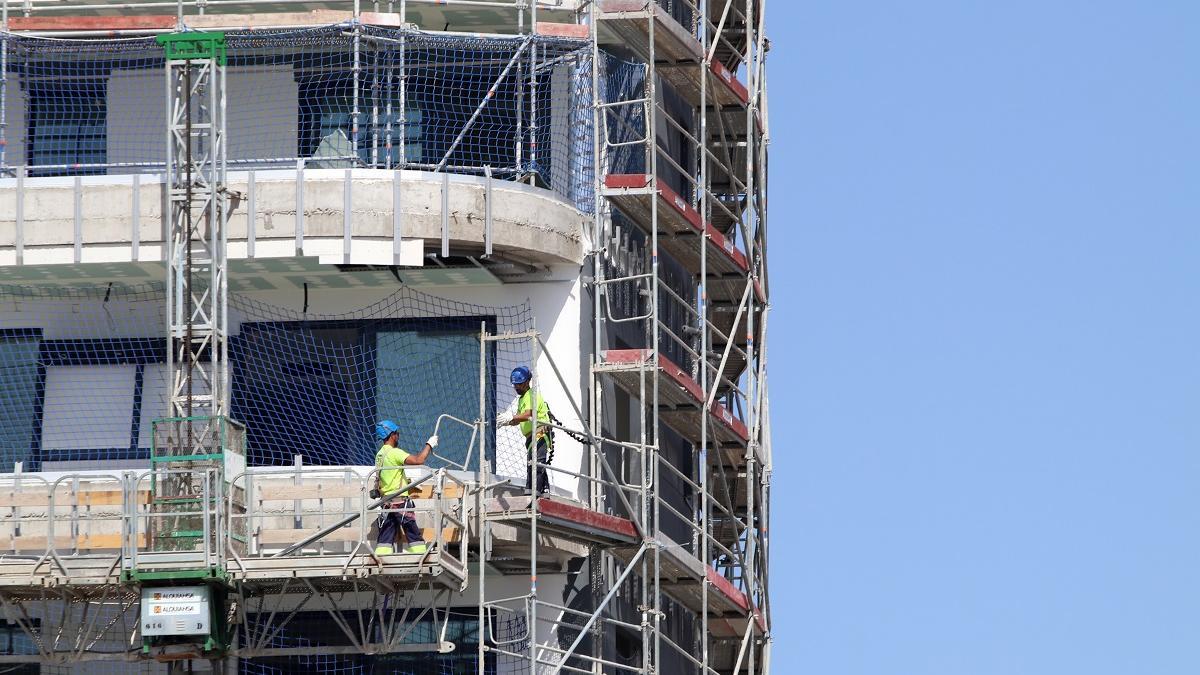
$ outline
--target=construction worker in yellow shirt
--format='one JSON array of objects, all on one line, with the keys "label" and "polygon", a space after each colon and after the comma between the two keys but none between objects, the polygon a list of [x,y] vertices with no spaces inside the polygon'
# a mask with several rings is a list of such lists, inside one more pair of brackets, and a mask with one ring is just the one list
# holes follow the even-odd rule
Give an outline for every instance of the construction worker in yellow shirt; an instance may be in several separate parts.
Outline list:
[{"label": "construction worker in yellow shirt", "polygon": [[[520,429],[525,438],[529,461],[527,468],[527,488],[533,494],[543,494],[549,491],[548,473],[546,466],[553,460],[553,429],[549,426],[551,419],[549,408],[539,393],[532,391],[531,386],[532,372],[525,366],[521,366],[511,371],[510,380],[519,397],[515,415],[510,417],[506,414],[499,417],[497,421],[499,425],[520,425]],[[535,473],[533,464],[535,456],[538,465]],[[536,435],[534,431],[534,417],[536,413]],[[534,479],[536,473],[536,488]]]},{"label": "construction worker in yellow shirt", "polygon": [[[423,465],[431,452],[439,443],[436,435],[430,437],[419,453],[411,454],[398,447],[399,427],[389,419],[376,424],[376,435],[384,443],[376,453],[375,465],[377,469],[377,489],[382,497],[404,488],[410,483],[403,467]],[[409,553],[423,553],[428,549],[413,513],[415,505],[407,494],[382,505],[378,522],[378,540],[374,552],[378,555],[392,554],[399,532],[404,531]]]}]

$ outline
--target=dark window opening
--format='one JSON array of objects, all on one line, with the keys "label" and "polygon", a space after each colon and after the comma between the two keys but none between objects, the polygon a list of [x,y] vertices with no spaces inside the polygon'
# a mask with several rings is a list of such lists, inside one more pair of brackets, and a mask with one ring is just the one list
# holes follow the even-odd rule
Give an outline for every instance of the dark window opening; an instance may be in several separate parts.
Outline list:
[{"label": "dark window opening", "polygon": [[[258,322],[242,324],[240,334],[230,338],[230,363],[232,384],[231,415],[247,426],[247,460],[250,465],[289,463],[294,455],[303,454],[306,463],[330,465],[372,464],[378,444],[372,429],[379,419],[392,419],[400,428],[401,448],[417,451],[430,434],[442,412],[470,420],[479,416],[479,324],[495,322],[482,316],[434,319],[402,319],[373,321]],[[440,453],[452,462],[464,463],[470,445],[471,429],[457,424],[442,426]],[[489,403],[494,399],[494,383],[490,377],[485,387]]]},{"label": "dark window opening", "polygon": [[[0,624],[0,655],[9,656],[35,656],[39,654],[37,646],[28,633],[15,622],[7,620]],[[27,663],[14,663],[6,664],[0,672],[10,675],[38,675],[41,671],[41,664],[34,662]],[[40,619],[34,618],[26,618],[33,631],[40,631]]]},{"label": "dark window opening", "polygon": [[616,660],[620,663],[627,665],[633,665],[641,662],[641,635],[624,626],[617,626],[615,630],[615,642]]},{"label": "dark window opening", "polygon": [[[231,416],[247,426],[247,460],[249,465],[288,465],[298,453],[309,463],[323,465],[371,465],[378,446],[373,427],[380,418],[392,418],[401,428],[401,447],[418,450],[444,412],[467,421],[480,417],[479,327],[482,321],[495,330],[493,317],[246,323],[230,338]],[[75,465],[87,461],[141,461],[151,456],[153,420],[168,417],[169,390],[165,342],[160,338],[45,340],[38,329],[0,330],[0,471],[11,471],[17,461],[28,471],[47,470],[46,463]],[[477,463],[478,443],[473,441],[472,427],[447,423],[438,431],[443,443],[438,452],[451,464]],[[487,410],[495,409],[495,383],[489,373],[483,388]],[[486,436],[484,452],[494,458],[494,436]],[[495,345],[490,343],[486,359],[493,365]]]},{"label": "dark window opening", "polygon": [[28,103],[28,128],[27,159],[32,175],[49,176],[100,174],[105,172],[104,164],[107,160],[107,88],[105,79],[91,78],[70,79],[58,77],[53,79],[29,81],[27,89]]},{"label": "dark window opening", "polygon": [[389,168],[401,165],[401,145],[404,153],[404,163],[420,163],[424,161],[422,109],[412,96],[406,98],[403,114],[400,103],[398,78],[391,78],[385,83],[370,81],[360,81],[356,133],[353,77],[347,72],[334,75],[302,78],[299,82],[299,99],[297,147],[298,156],[313,158],[309,165],[315,168],[332,168],[358,166]]}]

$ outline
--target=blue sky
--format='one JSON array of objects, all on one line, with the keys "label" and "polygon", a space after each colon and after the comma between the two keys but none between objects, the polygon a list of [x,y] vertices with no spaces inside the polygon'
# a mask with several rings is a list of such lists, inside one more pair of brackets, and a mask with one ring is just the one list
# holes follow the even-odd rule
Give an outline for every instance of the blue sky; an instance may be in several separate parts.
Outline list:
[{"label": "blue sky", "polygon": [[1072,0],[857,2],[842,0],[769,1],[771,145],[770,247],[772,310],[770,344],[775,471],[772,521],[774,660],[778,672],[833,674],[1200,674],[1200,174],[1200,2]]}]

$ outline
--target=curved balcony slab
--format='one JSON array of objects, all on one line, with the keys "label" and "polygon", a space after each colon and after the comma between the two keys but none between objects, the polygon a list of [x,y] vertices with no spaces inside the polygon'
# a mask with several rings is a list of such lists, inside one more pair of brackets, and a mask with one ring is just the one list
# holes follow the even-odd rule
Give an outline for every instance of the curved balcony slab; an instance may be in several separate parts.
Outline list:
[{"label": "curved balcony slab", "polygon": [[[453,251],[455,255],[492,254],[503,259],[534,265],[580,265],[583,256],[582,227],[588,217],[547,190],[518,183],[472,176],[370,169],[275,169],[229,173],[226,185],[232,194],[228,228],[230,259],[317,257],[323,264],[390,265],[422,266],[425,252]],[[16,227],[0,227],[0,266],[163,261],[165,191],[161,175],[138,175],[0,179],[0,213],[15,214]]]}]

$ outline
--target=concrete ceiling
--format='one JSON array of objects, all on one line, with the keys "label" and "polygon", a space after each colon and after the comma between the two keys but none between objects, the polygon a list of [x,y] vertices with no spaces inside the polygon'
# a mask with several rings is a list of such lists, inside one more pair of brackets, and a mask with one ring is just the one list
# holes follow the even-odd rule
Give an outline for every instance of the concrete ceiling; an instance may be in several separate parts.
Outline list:
[{"label": "concrete ceiling", "polygon": [[[311,288],[372,288],[398,286],[399,282],[389,269],[356,269],[344,271],[336,266],[320,264],[316,258],[261,258],[253,260],[230,260],[230,291],[235,292],[265,291],[303,288],[306,283]],[[46,288],[101,285],[111,283],[130,285],[164,282],[165,266],[161,263],[95,263],[71,265],[0,266],[0,284]],[[486,269],[479,268],[426,266],[421,268],[400,268],[396,271],[405,285],[417,287],[457,287],[501,284],[500,280]]]}]

